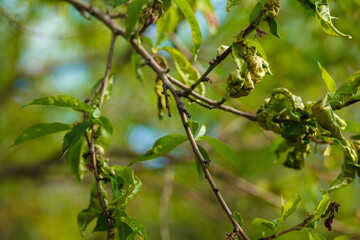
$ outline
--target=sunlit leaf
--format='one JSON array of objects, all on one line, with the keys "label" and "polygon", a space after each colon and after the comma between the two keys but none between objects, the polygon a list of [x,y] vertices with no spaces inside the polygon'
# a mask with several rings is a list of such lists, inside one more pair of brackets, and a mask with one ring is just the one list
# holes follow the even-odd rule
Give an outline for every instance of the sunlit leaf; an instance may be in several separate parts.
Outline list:
[{"label": "sunlit leaf", "polygon": [[346,126],[344,130],[345,132],[349,132],[357,134],[360,134],[360,123],[349,120],[346,120]]},{"label": "sunlit leaf", "polygon": [[169,37],[171,33],[174,33],[176,28],[178,24],[179,19],[178,12],[174,5],[171,5],[170,7],[164,15],[156,22],[157,26],[157,40],[156,45],[158,45]]},{"label": "sunlit leaf", "polygon": [[204,136],[206,132],[206,124],[204,120],[200,127],[198,131],[195,135],[194,137],[196,141],[197,140],[200,139],[198,138]]},{"label": "sunlit leaf", "polygon": [[324,237],[319,233],[313,229],[309,228],[305,229],[308,231],[309,236],[309,240],[326,240],[326,238]]},{"label": "sunlit leaf", "polygon": [[191,131],[194,136],[199,127],[199,123],[197,121],[189,120],[188,119],[188,124]]},{"label": "sunlit leaf", "polygon": [[322,73],[322,78],[324,81],[327,87],[328,91],[335,93],[336,91],[336,85],[334,80],[333,79],[328,73],[321,65],[318,61],[318,65]]},{"label": "sunlit leaf", "polygon": [[244,226],[244,222],[242,217],[236,210],[235,212],[234,210],[233,215],[235,219],[242,228]]},{"label": "sunlit leaf", "polygon": [[239,167],[240,163],[240,162],[237,156],[229,146],[223,142],[215,138],[208,136],[202,136],[197,138],[200,140],[202,140],[206,142],[212,146],[218,153],[228,161],[235,165]]},{"label": "sunlit leaf", "polygon": [[196,18],[189,3],[185,0],[173,0],[182,12],[189,23],[192,31],[192,35],[193,45],[192,50],[194,57],[193,55],[193,60],[195,61],[197,57],[202,41],[202,38],[201,31]]},{"label": "sunlit leaf", "polygon": [[295,194],[284,204],[284,202],[282,198],[281,210],[278,227],[278,231],[280,227],[288,217],[294,213],[300,206],[301,202],[301,198],[299,195]]},{"label": "sunlit leaf", "polygon": [[231,7],[236,6],[234,5],[238,5],[240,4],[242,0],[227,0],[227,5],[226,9],[228,13],[229,12],[231,11]]},{"label": "sunlit leaf", "polygon": [[91,111],[91,107],[90,106],[79,99],[76,98],[68,95],[58,95],[56,96],[45,97],[41,98],[35,99],[29,103],[23,106],[24,107],[31,105],[37,105],[52,106],[65,107],[69,107],[74,109],[77,110],[90,112]]},{"label": "sunlit leaf", "polygon": [[344,37],[348,39],[351,39],[352,37],[341,32],[337,29],[335,27],[332,22],[332,18],[330,14],[330,8],[329,10],[328,0],[316,0],[315,3],[316,8],[316,12],[315,16],[322,29],[328,34],[336,36],[340,36]]},{"label": "sunlit leaf", "polygon": [[58,132],[67,130],[72,129],[70,125],[57,122],[53,123],[44,123],[36,124],[27,128],[22,132],[20,136],[16,138],[10,147],[14,146],[25,141],[31,140],[40,137]]},{"label": "sunlit leaf", "polygon": [[148,150],[146,154],[135,159],[128,165],[131,165],[140,161],[144,161],[156,158],[164,155],[168,153],[172,150],[179,145],[183,143],[187,140],[187,137],[183,135],[179,134],[170,134],[157,139],[152,148]]},{"label": "sunlit leaf", "polygon": [[326,194],[323,194],[322,199],[316,209],[313,216],[307,224],[307,226],[314,222],[319,220],[320,219],[322,215],[324,215],[330,203],[329,193],[328,195],[328,193],[324,193]]},{"label": "sunlit leaf", "polygon": [[[200,75],[196,69],[192,66],[190,62],[181,52],[176,49],[169,47],[164,47],[163,49],[169,52],[171,56],[172,57],[176,68],[183,82],[188,86],[190,86],[197,81],[200,77]],[[204,83],[201,83],[194,91],[200,93],[198,94],[204,95],[205,93],[205,87]]]},{"label": "sunlit leaf", "polygon": [[125,20],[125,33],[127,38],[130,39],[130,38],[135,27],[140,17],[141,11],[143,7],[147,4],[147,0],[132,0],[128,6],[127,10],[127,14]]}]

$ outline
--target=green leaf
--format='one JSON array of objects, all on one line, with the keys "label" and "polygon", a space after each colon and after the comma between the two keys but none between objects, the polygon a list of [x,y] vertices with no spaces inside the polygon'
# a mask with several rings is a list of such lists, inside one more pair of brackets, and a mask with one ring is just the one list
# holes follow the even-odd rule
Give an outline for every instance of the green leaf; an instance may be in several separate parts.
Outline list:
[{"label": "green leaf", "polygon": [[295,194],[289,199],[285,205],[283,200],[282,198],[281,210],[278,227],[278,231],[279,230],[282,224],[283,224],[287,217],[288,217],[294,213],[300,206],[301,202],[301,198],[299,195]]},{"label": "green leaf", "polygon": [[278,33],[277,24],[274,18],[266,18],[266,20],[269,26],[271,34],[281,39],[280,35]]},{"label": "green leaf", "polygon": [[59,95],[55,96],[46,97],[35,99],[28,104],[27,104],[22,107],[25,107],[31,105],[40,105],[51,106],[66,107],[70,107],[76,110],[90,112],[92,108],[90,106],[79,99],[76,98],[68,95]]},{"label": "green leaf", "polygon": [[309,236],[309,240],[326,240],[326,238],[321,235],[321,234],[317,232],[314,229],[310,228],[305,229],[308,231]]},{"label": "green leaf", "polygon": [[339,235],[341,236],[337,236],[332,240],[350,240],[352,238],[351,235]]},{"label": "green leaf", "polygon": [[233,215],[235,219],[241,227],[244,227],[244,222],[242,217],[236,210],[235,212],[234,210]]},{"label": "green leaf", "polygon": [[67,163],[74,174],[75,174],[79,181],[81,181],[87,168],[86,169],[86,164],[82,156],[84,152],[83,150],[82,152],[84,139],[81,138],[80,140],[73,145],[70,149],[67,155],[66,160],[67,158]]},{"label": "green leaf", "polygon": [[15,139],[13,143],[8,147],[10,147],[14,146],[25,141],[31,140],[40,137],[58,132],[67,130],[72,129],[70,125],[57,122],[53,123],[44,123],[36,124],[27,128],[22,132],[20,136]]},{"label": "green leaf", "polygon": [[341,32],[337,29],[335,27],[332,22],[332,16],[330,15],[330,11],[328,3],[328,0],[316,0],[315,2],[316,12],[315,16],[317,20],[321,27],[327,34],[335,36],[340,36],[344,37],[348,39],[352,39],[352,37]]},{"label": "green leaf", "polygon": [[128,0],[116,0],[114,3],[113,8],[115,8],[120,5],[127,1]]},{"label": "green leaf", "polygon": [[197,121],[189,120],[188,119],[188,124],[191,131],[194,136],[199,127],[199,123]]},{"label": "green leaf", "polygon": [[[140,222],[140,221],[135,218],[131,217],[126,214],[124,210],[120,209],[116,212],[115,219],[115,224],[118,229],[120,237],[120,239],[129,240],[134,239],[135,235],[136,234],[132,234],[135,232],[138,237],[143,240],[147,240],[147,233],[145,228]],[[130,232],[129,229],[126,229],[126,226],[132,230]]]},{"label": "green leaf", "polygon": [[[77,218],[78,222],[78,226],[81,234],[83,237],[83,234],[89,224],[97,217],[102,213],[102,209],[100,203],[98,195],[96,182],[94,181],[91,187],[90,194],[90,201],[89,205],[87,209],[85,209],[79,213]],[[106,204],[107,202],[107,198],[105,190],[105,184],[101,180],[100,185],[100,189],[105,201]]]},{"label": "green leaf", "polygon": [[330,203],[329,193],[325,193],[322,197],[322,199],[318,206],[317,207],[312,218],[311,217],[310,221],[305,225],[308,226],[312,223],[319,220],[320,219],[322,215],[324,215]]},{"label": "green leaf", "polygon": [[360,123],[355,122],[350,120],[346,120],[346,126],[344,130],[345,132],[349,132],[353,133],[360,134]]},{"label": "green leaf", "polygon": [[74,127],[68,132],[66,134],[64,137],[63,144],[63,153],[69,148],[76,144],[83,135],[84,134],[86,130],[91,124],[90,122],[83,122],[78,124]]},{"label": "green leaf", "polygon": [[312,1],[313,0],[298,0],[298,1],[305,11],[306,12],[310,15],[314,17],[316,12],[315,5]]},{"label": "green leaf", "polygon": [[[353,96],[355,99],[355,96],[354,96],[358,90],[358,89],[360,85],[360,70],[359,70],[354,73],[340,86],[336,92],[336,94],[342,102],[349,101]],[[333,104],[332,105],[334,108]]]},{"label": "green leaf", "polygon": [[108,231],[108,227],[107,220],[104,214],[105,213],[100,213],[102,214],[99,214],[97,218],[97,222],[95,227],[93,231],[94,232]]},{"label": "green leaf", "polygon": [[131,38],[132,32],[135,27],[137,23],[140,18],[142,8],[147,4],[147,0],[132,0],[128,6],[127,10],[127,14],[125,20],[125,32],[127,39],[130,39]]},{"label": "green leaf", "polygon": [[321,65],[318,61],[318,65],[322,73],[322,78],[324,81],[327,87],[328,91],[335,93],[336,91],[336,85],[334,80],[333,79],[328,73]]},{"label": "green leaf", "polygon": [[178,12],[174,5],[172,4],[165,14],[156,22],[157,26],[157,40],[156,44],[158,47],[158,45],[169,37],[171,33],[174,33],[176,28],[178,24],[179,18]]},{"label": "green leaf", "polygon": [[144,84],[143,82],[144,76],[143,78],[143,73],[141,67],[140,61],[141,59],[138,53],[134,50],[133,49],[131,56],[131,62],[135,70],[136,75],[137,79],[141,82],[142,86]]},{"label": "green leaf", "polygon": [[255,19],[263,8],[264,6],[262,2],[260,1],[258,1],[251,13],[250,15],[249,22],[250,23]]},{"label": "green leaf", "polygon": [[[198,72],[191,64],[181,52],[176,49],[167,46],[167,47],[162,48],[167,51],[168,51],[173,59],[176,68],[182,80],[187,86],[191,86],[194,83],[200,78],[200,74]],[[204,83],[201,83],[194,91],[200,94],[203,95],[205,94],[205,87]]]},{"label": "green leaf", "polygon": [[360,101],[360,95],[356,95],[351,97],[350,97],[345,101],[347,102],[356,101]]},{"label": "green leaf", "polygon": [[[108,82],[104,97],[104,101],[106,101],[110,99],[112,93],[113,83],[114,74],[110,74],[108,81]],[[91,90],[91,92],[93,92],[97,89],[99,84],[102,84],[103,78],[101,78],[95,83]],[[94,98],[94,99],[98,99],[100,97],[101,91],[98,91]]]},{"label": "green leaf", "polygon": [[227,5],[226,9],[228,13],[229,12],[232,10],[230,8],[236,5],[239,5],[242,0],[227,0]]},{"label": "green leaf", "polygon": [[100,117],[96,119],[91,119],[92,122],[99,125],[101,127],[105,129],[109,134],[113,134],[113,127],[110,120],[107,118],[103,116]]},{"label": "green leaf", "polygon": [[147,151],[147,153],[133,160],[129,165],[131,165],[135,163],[140,161],[144,161],[156,158],[164,155],[168,153],[172,150],[179,145],[183,143],[187,140],[187,137],[183,135],[179,134],[170,134],[157,139],[152,148]]},{"label": "green leaf", "polygon": [[99,108],[97,106],[92,113],[92,117],[96,119],[100,117],[101,117],[101,112]]},{"label": "green leaf", "polygon": [[194,55],[193,58],[194,62],[195,61],[197,57],[202,41],[202,38],[201,31],[196,18],[189,3],[185,0],[173,0],[175,3],[179,8],[189,23],[192,31],[192,36],[193,44],[192,51]]},{"label": "green leaf", "polygon": [[108,205],[109,209],[119,209],[127,205],[139,192],[141,190],[142,184],[139,178],[135,176],[133,171],[131,168],[119,166],[113,166],[113,172],[109,172],[108,176],[111,182],[113,193],[113,200],[109,206]]},{"label": "green leaf", "polygon": [[261,233],[261,236],[264,237],[272,235],[276,233],[276,229],[277,229],[276,225],[272,222],[264,219],[259,218],[255,218],[251,223],[256,230]]},{"label": "green leaf", "polygon": [[[200,181],[203,181],[205,179],[205,175],[203,171],[202,167],[196,155],[194,155],[195,157],[195,161],[196,167],[199,177]],[[205,160],[206,160],[210,162],[210,158],[208,154],[204,148],[199,145],[197,145],[201,154]],[[208,164],[207,165],[208,167]]]},{"label": "green leaf", "polygon": [[261,45],[258,41],[257,39],[253,38],[249,38],[245,40],[245,44],[250,47],[252,46],[256,47],[257,51],[257,55],[258,55],[265,60],[267,60],[266,52],[264,50]]},{"label": "green leaf", "polygon": [[202,124],[203,125],[201,125],[199,130],[198,131],[195,135],[194,137],[196,141],[197,140],[200,139],[198,138],[204,136],[206,132],[206,124],[204,120]]},{"label": "green leaf", "polygon": [[237,156],[229,146],[223,142],[215,138],[207,136],[202,136],[197,138],[200,140],[202,140],[206,142],[212,146],[217,152],[227,160],[239,168],[240,162]]}]

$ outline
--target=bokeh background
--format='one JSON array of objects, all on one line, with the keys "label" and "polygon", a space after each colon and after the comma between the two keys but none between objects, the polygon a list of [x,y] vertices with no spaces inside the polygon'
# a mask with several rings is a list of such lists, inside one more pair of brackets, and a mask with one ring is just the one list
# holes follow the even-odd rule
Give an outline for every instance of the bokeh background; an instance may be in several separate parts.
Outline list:
[{"label": "bokeh background", "polygon": [[[65,2],[59,1],[0,0],[0,216],[0,240],[35,239],[39,240],[82,239],[77,228],[76,217],[78,212],[87,207],[92,175],[87,173],[83,182],[79,183],[64,161],[58,159],[61,152],[63,133],[47,136],[8,149],[14,139],[26,128],[37,123],[58,121],[71,124],[82,119],[80,114],[68,109],[33,106],[21,109],[23,105],[35,98],[59,94],[68,94],[84,100],[90,95],[91,87],[103,76],[111,33],[97,20],[86,20],[74,9]],[[230,145],[239,157],[240,167],[232,165],[205,144],[212,160],[211,169],[222,193],[232,209],[241,213],[245,222],[245,231],[252,237],[257,237],[250,221],[257,217],[269,219],[279,217],[280,195],[287,199],[297,192],[303,199],[301,208],[286,221],[285,228],[300,222],[314,210],[321,197],[320,188],[326,189],[336,177],[343,161],[341,151],[331,147],[331,156],[324,156],[325,145],[312,146],[312,151],[303,170],[298,171],[282,167],[282,159],[277,159],[271,148],[276,135],[261,130],[256,124],[238,116],[218,110],[208,110],[191,104],[188,108],[193,120],[206,123],[208,135],[219,138]],[[314,101],[322,97],[326,91],[317,62],[324,66],[339,85],[349,76],[360,67],[360,0],[329,1],[333,16],[339,17],[334,24],[342,31],[353,36],[352,40],[326,35],[319,27],[314,17],[307,14],[296,1],[285,1],[281,2],[281,12],[277,19],[279,32],[283,39],[278,39],[268,34],[259,40],[267,54],[273,76],[266,76],[251,95],[240,99],[232,100],[226,103],[253,114],[274,88],[285,87],[305,101]],[[225,239],[225,232],[232,232],[232,227],[217,202],[207,182],[199,182],[189,144],[185,143],[173,152],[171,159],[162,158],[142,164],[137,164],[132,167],[143,182],[143,189],[127,209],[130,215],[141,220],[147,229],[150,239],[168,240],[165,232],[170,231],[170,239]],[[115,128],[107,154],[111,164],[126,165],[136,156],[145,152],[159,136],[172,133],[183,133],[182,124],[175,111],[176,106],[172,105],[173,117],[158,121],[156,96],[153,90],[156,75],[147,68],[143,68],[145,79],[143,85],[137,80],[130,59],[131,51],[127,41],[117,38],[113,63],[114,85],[112,98],[105,103],[102,111],[112,122]],[[226,0],[212,0],[220,25],[216,28],[209,28],[202,12],[196,12],[204,39],[196,65],[200,70],[206,68],[220,45],[230,45],[234,36],[248,25],[250,13],[255,4],[256,0],[245,0],[230,13],[226,13]],[[331,233],[320,222],[318,229],[328,240],[344,234],[350,237],[337,239],[360,239],[360,187],[357,179],[352,185],[333,193],[331,198],[342,205]],[[211,74],[212,84],[206,84],[208,97],[219,100],[224,96],[225,79],[235,66],[230,56]],[[188,23],[184,21],[179,24],[174,37],[186,47],[191,48],[191,33]],[[360,121],[359,106],[355,104],[337,113],[346,120]],[[105,239],[104,233],[91,233],[95,223],[91,224],[85,235],[84,239]],[[278,239],[307,239],[307,232],[294,232]],[[145,34],[156,41],[156,26],[151,26]],[[90,1],[104,10],[109,9],[105,1]],[[267,25],[262,24],[261,29],[269,33]],[[176,76],[176,69],[170,65],[171,73]],[[165,45],[173,44],[169,40]],[[125,11],[120,7],[117,11]]]}]

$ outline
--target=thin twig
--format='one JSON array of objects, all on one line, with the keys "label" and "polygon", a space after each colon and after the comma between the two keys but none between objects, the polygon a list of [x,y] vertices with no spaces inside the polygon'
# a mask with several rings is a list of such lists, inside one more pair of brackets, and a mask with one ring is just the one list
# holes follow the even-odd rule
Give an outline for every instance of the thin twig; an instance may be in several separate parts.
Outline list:
[{"label": "thin twig", "polygon": [[116,42],[117,34],[115,31],[112,36],[112,38],[108,55],[106,68],[103,80],[101,81],[102,83],[102,90],[100,95],[99,108],[101,107],[106,93],[107,87],[111,69],[113,54],[115,42]]}]

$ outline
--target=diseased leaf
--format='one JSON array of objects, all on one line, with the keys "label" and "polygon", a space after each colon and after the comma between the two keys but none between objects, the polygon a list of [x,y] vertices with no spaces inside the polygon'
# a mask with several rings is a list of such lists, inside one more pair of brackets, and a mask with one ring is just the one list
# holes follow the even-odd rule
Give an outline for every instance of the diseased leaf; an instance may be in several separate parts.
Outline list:
[{"label": "diseased leaf", "polygon": [[187,140],[187,137],[183,135],[179,134],[170,134],[157,139],[152,148],[147,151],[147,153],[133,160],[129,165],[131,165],[135,163],[140,161],[144,161],[156,158],[165,155],[179,145],[183,143]]},{"label": "diseased leaf", "polygon": [[316,12],[315,16],[322,29],[329,35],[340,36],[344,37],[348,39],[351,39],[352,37],[341,32],[337,29],[335,27],[332,22],[332,18],[330,14],[330,8],[329,10],[328,0],[316,0],[315,2],[315,6]]},{"label": "diseased leaf", "polygon": [[317,232],[314,229],[310,228],[305,229],[308,231],[309,236],[309,240],[326,240],[326,238],[321,235],[321,234]]},{"label": "diseased leaf", "polygon": [[239,167],[240,163],[240,162],[237,156],[229,146],[223,142],[215,138],[208,136],[202,136],[197,138],[200,140],[202,140],[206,142],[212,146],[218,153],[228,161],[235,165],[235,166]]},{"label": "diseased leaf", "polygon": [[278,226],[278,231],[286,219],[288,217],[294,213],[300,206],[301,202],[301,198],[299,195],[295,194],[288,200],[286,204],[285,205],[283,200],[282,198],[281,211]]},{"label": "diseased leaf", "polygon": [[63,153],[69,148],[76,144],[83,135],[84,134],[86,130],[91,124],[90,122],[83,122],[81,123],[80,123],[75,126],[68,132],[66,134],[64,137],[63,144]]},{"label": "diseased leaf", "polygon": [[46,97],[35,99],[29,103],[23,106],[24,107],[31,105],[36,105],[53,106],[64,107],[68,107],[72,108],[76,110],[90,112],[92,108],[90,106],[79,99],[76,98],[68,95],[59,95],[55,96]]},{"label": "diseased leaf", "polygon": [[13,143],[8,147],[10,147],[14,146],[25,141],[31,140],[40,137],[58,132],[67,130],[72,129],[70,125],[57,122],[53,123],[44,123],[36,124],[27,128],[22,132],[20,136],[15,139]]},{"label": "diseased leaf", "polygon": [[[176,68],[182,80],[187,86],[191,86],[194,83],[200,78],[200,74],[198,72],[191,64],[181,52],[176,49],[169,47],[164,47],[163,49],[169,52],[171,56],[172,57]],[[205,87],[204,83],[201,83],[194,91],[202,95],[205,95]]]},{"label": "diseased leaf", "polygon": [[266,18],[266,20],[269,26],[271,34],[281,39],[280,35],[278,33],[277,24],[274,18]]},{"label": "diseased leaf", "polygon": [[196,18],[189,3],[185,0],[173,0],[175,3],[179,8],[189,23],[192,31],[192,36],[193,44],[192,51],[194,55],[193,58],[194,62],[195,61],[197,57],[202,41],[202,38],[201,31]]},{"label": "diseased leaf", "polygon": [[229,12],[232,10],[230,8],[236,5],[239,5],[242,0],[227,0],[227,5],[226,9],[228,13]]},{"label": "diseased leaf", "polygon": [[[202,167],[196,155],[194,155],[195,157],[195,161],[196,167],[199,177],[200,181],[203,181],[205,179],[205,175],[203,171]],[[197,145],[201,154],[206,161],[210,162],[210,158],[208,154],[204,148],[199,145]],[[207,166],[209,165],[207,164],[206,164]]]},{"label": "diseased leaf", "polygon": [[165,14],[156,22],[157,26],[157,40],[156,44],[158,47],[158,45],[169,37],[171,33],[174,33],[176,28],[178,24],[179,19],[178,12],[174,5],[172,4]]},{"label": "diseased leaf", "polygon": [[86,169],[86,164],[82,156],[84,152],[83,151],[82,152],[84,139],[82,138],[77,142],[70,148],[66,158],[67,159],[67,163],[72,171],[75,175],[79,181],[81,181],[87,168]]},{"label": "diseased leaf", "polygon": [[233,215],[235,219],[241,227],[244,227],[244,222],[242,217],[236,210],[235,212],[234,210]]},{"label": "diseased leaf", "polygon": [[324,81],[327,87],[328,91],[335,93],[336,91],[336,85],[334,80],[333,79],[328,73],[321,65],[318,61],[318,65],[322,73],[322,78]]},{"label": "diseased leaf", "polygon": [[134,50],[133,49],[131,56],[131,62],[135,70],[136,75],[137,79],[141,82],[142,85],[144,85],[143,80],[144,79],[143,74],[141,67],[140,60],[141,59],[138,53]]},{"label": "diseased leaf", "polygon": [[147,0],[132,0],[128,6],[127,10],[127,14],[125,20],[125,32],[127,39],[130,39],[133,31],[140,17],[141,11],[143,7],[147,4]]}]

